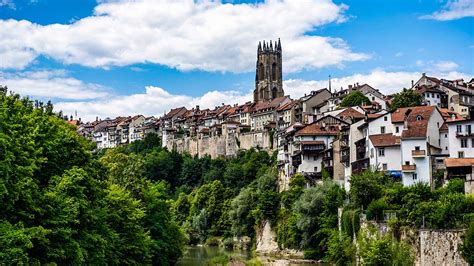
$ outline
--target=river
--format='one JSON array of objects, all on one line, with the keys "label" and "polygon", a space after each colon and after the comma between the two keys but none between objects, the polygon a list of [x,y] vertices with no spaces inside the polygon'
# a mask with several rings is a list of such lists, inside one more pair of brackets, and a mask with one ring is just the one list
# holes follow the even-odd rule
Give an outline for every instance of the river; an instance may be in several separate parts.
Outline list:
[{"label": "river", "polygon": [[215,246],[191,246],[187,247],[183,256],[177,263],[178,266],[225,265],[255,265],[294,266],[318,265],[317,263],[303,260],[291,260],[272,258],[260,256],[256,257],[250,252],[242,250],[229,250]]}]

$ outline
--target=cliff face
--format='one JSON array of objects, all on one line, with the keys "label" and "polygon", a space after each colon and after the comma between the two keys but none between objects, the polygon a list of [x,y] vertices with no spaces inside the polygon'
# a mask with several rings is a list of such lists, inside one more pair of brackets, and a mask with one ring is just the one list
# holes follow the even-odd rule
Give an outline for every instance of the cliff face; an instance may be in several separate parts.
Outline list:
[{"label": "cliff face", "polygon": [[230,133],[217,136],[184,137],[182,138],[169,138],[166,142],[166,146],[168,150],[175,150],[181,153],[186,152],[194,156],[197,155],[201,157],[205,155],[209,155],[213,158],[221,156],[230,157],[236,155],[239,149],[247,150],[253,148],[259,148],[270,151],[274,150],[273,139],[270,135],[274,132],[265,131],[260,132],[236,133]]}]

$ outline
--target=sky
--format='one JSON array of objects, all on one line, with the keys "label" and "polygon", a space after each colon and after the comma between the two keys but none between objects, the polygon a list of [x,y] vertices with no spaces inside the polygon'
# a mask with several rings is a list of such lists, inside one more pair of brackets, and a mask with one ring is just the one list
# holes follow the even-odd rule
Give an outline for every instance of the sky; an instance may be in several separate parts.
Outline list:
[{"label": "sky", "polygon": [[80,117],[84,120],[139,114],[160,116],[172,108],[182,106],[190,108],[196,105],[212,108],[223,103],[232,104],[250,101],[255,84],[255,66],[258,41],[281,39],[283,54],[283,73],[285,93],[295,99],[313,90],[327,87],[330,75],[333,90],[356,83],[366,83],[386,94],[395,93],[420,78],[422,73],[448,79],[464,78],[469,81],[474,75],[474,0],[356,0],[348,1],[336,0],[200,1],[170,0],[0,0],[0,84],[21,95],[54,103],[56,111],[62,110],[64,114]]}]

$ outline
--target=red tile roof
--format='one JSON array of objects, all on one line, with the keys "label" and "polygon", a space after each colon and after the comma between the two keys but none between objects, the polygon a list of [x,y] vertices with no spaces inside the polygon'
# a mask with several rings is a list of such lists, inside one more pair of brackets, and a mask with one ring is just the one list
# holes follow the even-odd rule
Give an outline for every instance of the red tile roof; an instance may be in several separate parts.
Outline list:
[{"label": "red tile roof", "polygon": [[348,118],[363,119],[365,118],[364,114],[363,114],[356,110],[350,107],[348,108],[337,115],[337,117],[343,120],[347,119]]},{"label": "red tile roof", "polygon": [[446,157],[445,162],[446,167],[450,168],[451,167],[466,167],[473,166],[474,164],[474,158],[447,158]]},{"label": "red tile roof", "polygon": [[402,133],[402,138],[413,138],[426,137],[427,132],[427,128],[429,119],[437,107],[433,106],[418,106],[414,107],[399,108],[395,112],[391,113],[392,123],[407,122],[407,127]]},{"label": "red tile roof", "polygon": [[399,146],[400,144],[400,137],[392,134],[380,134],[376,135],[370,135],[369,138],[374,146],[377,147],[382,147]]},{"label": "red tile roof", "polygon": [[312,123],[297,131],[295,135],[298,136],[308,136],[317,135],[338,135],[340,131],[338,126],[336,125],[331,125],[323,127],[322,125],[319,125],[315,123]]}]

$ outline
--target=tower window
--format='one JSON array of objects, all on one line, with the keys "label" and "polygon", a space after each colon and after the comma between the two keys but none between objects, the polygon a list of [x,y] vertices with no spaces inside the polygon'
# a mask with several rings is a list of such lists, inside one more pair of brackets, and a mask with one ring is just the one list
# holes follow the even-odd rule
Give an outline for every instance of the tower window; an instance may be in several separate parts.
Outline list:
[{"label": "tower window", "polygon": [[263,63],[260,63],[258,73],[258,80],[264,80],[264,75],[265,77],[264,71],[264,67]]},{"label": "tower window", "polygon": [[273,81],[277,80],[277,67],[276,63],[273,63],[272,66],[272,79]]}]

